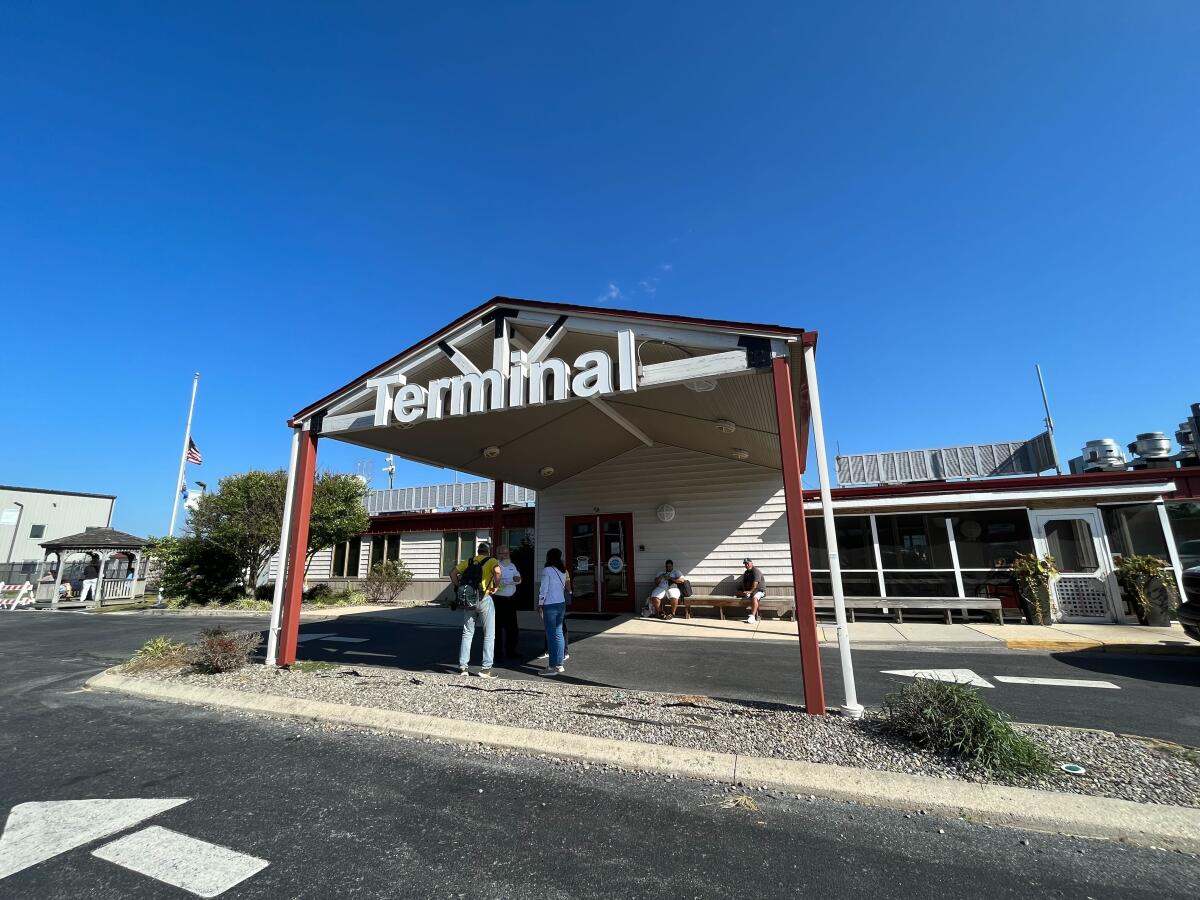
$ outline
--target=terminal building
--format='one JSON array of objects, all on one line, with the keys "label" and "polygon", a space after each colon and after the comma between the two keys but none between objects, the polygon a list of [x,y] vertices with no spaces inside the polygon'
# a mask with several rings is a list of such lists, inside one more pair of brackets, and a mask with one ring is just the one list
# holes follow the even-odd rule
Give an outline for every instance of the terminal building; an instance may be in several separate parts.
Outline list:
[{"label": "terminal building", "polygon": [[[309,578],[354,579],[378,559],[402,558],[415,575],[413,597],[433,600],[446,588],[449,565],[475,541],[497,535],[512,546],[527,546],[534,577],[547,548],[561,547],[575,581],[573,612],[633,613],[666,558],[672,558],[700,594],[729,592],[744,557],[752,557],[767,578],[769,595],[790,601],[798,622],[807,685],[813,673],[815,614],[831,611],[834,588],[817,475],[801,483],[810,437],[817,439],[816,334],[796,328],[496,298],[293,415],[290,477],[270,651],[273,661],[294,659],[294,627],[304,578],[303,551],[318,442],[331,439],[476,476],[486,481],[372,493],[369,533],[314,558]],[[1131,619],[1113,575],[1113,554],[1153,553],[1179,573],[1183,564],[1172,528],[1172,507],[1188,529],[1200,485],[1184,468],[1158,468],[1058,475],[938,479],[841,486],[828,492],[848,610],[904,615],[903,598],[927,616],[1019,613],[1010,566],[1017,552],[1052,553],[1064,575],[1056,582],[1056,618],[1072,622],[1123,622]]]}]

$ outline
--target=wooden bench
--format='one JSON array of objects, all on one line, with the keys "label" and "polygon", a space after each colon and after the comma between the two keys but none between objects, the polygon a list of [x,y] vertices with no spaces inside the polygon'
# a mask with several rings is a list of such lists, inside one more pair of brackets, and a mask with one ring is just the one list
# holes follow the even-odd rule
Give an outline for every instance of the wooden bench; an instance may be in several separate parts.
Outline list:
[{"label": "wooden bench", "polygon": [[[953,624],[953,611],[961,611],[964,621],[968,620],[968,610],[983,610],[996,612],[1002,625],[1004,624],[1004,608],[1001,600],[996,598],[863,597],[846,597],[845,606],[849,621],[854,622],[856,609],[895,613],[898,623],[903,623],[903,610],[937,610],[944,614],[946,624]],[[694,593],[691,597],[682,599],[686,618],[690,619],[692,606],[710,606],[717,609],[720,619],[725,620],[725,609],[750,609],[750,600],[733,596]],[[781,618],[795,615],[795,597],[769,596],[759,601],[760,611],[773,611]],[[834,611],[833,597],[819,596],[814,599],[817,611]]]}]

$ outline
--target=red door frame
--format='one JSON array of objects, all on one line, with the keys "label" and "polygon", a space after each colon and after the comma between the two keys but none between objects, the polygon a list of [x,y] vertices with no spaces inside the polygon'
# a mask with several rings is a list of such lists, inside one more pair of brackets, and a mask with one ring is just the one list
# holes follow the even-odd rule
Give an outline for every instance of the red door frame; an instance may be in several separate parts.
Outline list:
[{"label": "red door frame", "polygon": [[[567,516],[565,520],[565,556],[569,555],[572,544],[572,524],[590,520],[593,524],[593,556],[595,560],[596,587],[595,592],[595,609],[584,610],[574,607],[574,611],[610,613],[633,612],[637,604],[635,568],[634,562],[633,513],[610,513],[601,512],[583,515]],[[607,520],[621,520],[624,525],[624,555],[628,589],[628,608],[614,609],[604,596],[603,577],[605,554],[600,553],[600,542],[603,532],[603,522]],[[568,571],[572,570],[573,556],[563,560],[568,566]]]}]

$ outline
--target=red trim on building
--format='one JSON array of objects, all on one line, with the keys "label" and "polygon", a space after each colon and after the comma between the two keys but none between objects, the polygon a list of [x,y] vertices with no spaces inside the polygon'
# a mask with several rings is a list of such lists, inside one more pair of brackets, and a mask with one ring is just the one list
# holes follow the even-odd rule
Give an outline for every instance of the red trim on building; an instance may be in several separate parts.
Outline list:
[{"label": "red trim on building", "polygon": [[[1059,489],[1085,489],[1120,485],[1174,481],[1178,484],[1185,469],[1146,469],[1142,470],[1063,475],[993,478],[956,481],[929,481],[860,487],[839,487],[831,489],[833,500],[845,500],[968,493],[981,491],[996,492]],[[819,500],[819,490],[805,490],[805,500]],[[1200,473],[1195,480],[1200,482]]]},{"label": "red trim on building", "polygon": [[[489,509],[452,511],[425,513],[400,513],[371,516],[367,535],[462,530],[490,530],[493,526],[493,510]],[[505,508],[503,515],[503,528],[534,527],[534,511],[532,507]]]}]

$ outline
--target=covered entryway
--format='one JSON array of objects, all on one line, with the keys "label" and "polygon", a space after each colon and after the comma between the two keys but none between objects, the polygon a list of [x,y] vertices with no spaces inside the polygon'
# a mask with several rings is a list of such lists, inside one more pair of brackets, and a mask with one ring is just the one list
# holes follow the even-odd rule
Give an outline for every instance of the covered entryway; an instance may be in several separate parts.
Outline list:
[{"label": "covered entryway", "polygon": [[[501,534],[502,488],[506,482],[538,491],[539,505],[539,557],[558,541],[575,577],[576,612],[631,613],[646,586],[644,569],[664,558],[659,545],[644,547],[633,531],[639,514],[645,522],[648,502],[685,511],[665,538],[684,542],[695,561],[724,576],[739,571],[744,546],[770,546],[774,583],[794,593],[806,708],[813,713],[825,711],[801,485],[811,420],[817,453],[827,540],[836,549],[815,377],[816,334],[798,328],[496,298],[292,416],[292,453],[281,545],[282,577],[278,577],[267,658],[280,666],[293,663],[318,441],[329,438],[494,480],[496,496],[493,535]],[[848,712],[862,713],[854,695],[837,552],[830,553]],[[641,463],[644,452],[687,455],[672,468],[688,478],[674,482]],[[595,489],[581,476],[624,463],[634,470]],[[551,496],[563,505],[549,521],[541,498]],[[717,461],[718,476],[706,477],[702,460]],[[648,492],[669,487],[683,496],[651,497]]]},{"label": "covered entryway", "polygon": [[1084,509],[1035,510],[1031,515],[1038,554],[1053,556],[1060,574],[1051,584],[1052,597],[1059,611],[1060,621],[1068,623],[1110,623],[1118,621],[1118,589],[1099,511]]}]

